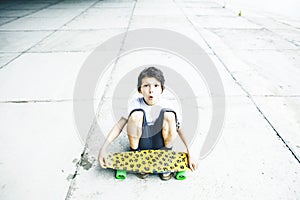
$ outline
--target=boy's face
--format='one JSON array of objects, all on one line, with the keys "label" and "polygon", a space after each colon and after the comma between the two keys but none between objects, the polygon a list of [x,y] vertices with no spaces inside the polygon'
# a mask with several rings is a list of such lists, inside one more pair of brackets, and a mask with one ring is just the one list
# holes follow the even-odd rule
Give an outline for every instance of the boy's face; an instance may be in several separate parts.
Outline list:
[{"label": "boy's face", "polygon": [[158,103],[160,96],[162,93],[162,89],[161,84],[156,78],[152,77],[144,77],[142,80],[142,82],[140,92],[143,96],[146,103],[151,106],[156,104],[157,103]]}]

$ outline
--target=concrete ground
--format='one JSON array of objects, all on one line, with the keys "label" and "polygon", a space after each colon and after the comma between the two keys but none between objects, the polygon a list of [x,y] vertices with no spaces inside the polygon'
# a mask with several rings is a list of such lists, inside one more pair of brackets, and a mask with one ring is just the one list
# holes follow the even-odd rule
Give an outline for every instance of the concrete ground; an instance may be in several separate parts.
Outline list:
[{"label": "concrete ground", "polygon": [[[300,199],[300,80],[300,19],[288,16],[228,3],[223,1],[193,0],[69,0],[23,1],[1,1],[0,6],[0,183],[0,199],[73,199],[169,199]],[[131,173],[125,181],[115,180],[113,171],[100,168],[95,161],[98,149],[103,141],[94,123],[79,130],[74,121],[73,102],[83,101],[72,98],[78,74],[84,62],[93,50],[109,38],[118,34],[141,28],[160,28],[179,32],[194,40],[209,56],[218,70],[224,86],[226,99],[226,116],[221,137],[212,152],[200,162],[197,172],[188,172],[188,178],[184,181],[171,180],[163,183],[156,174],[142,181]],[[146,52],[135,52],[118,60],[114,65],[114,70],[108,70],[99,82],[95,97],[84,101],[95,105],[98,115],[98,121],[104,134],[111,128],[113,120],[108,106],[112,98],[112,90],[122,76],[130,67],[147,64],[156,59],[156,63],[173,66],[180,73],[190,76],[191,82],[196,81],[193,86],[199,93],[196,99],[200,104],[197,108],[200,114],[200,130],[193,144],[194,149],[199,149],[203,138],[208,129],[212,110],[207,92],[202,93],[203,82],[194,77],[191,69],[178,58],[161,52],[150,51]],[[111,151],[119,151],[129,148],[125,132],[118,138],[111,146]],[[120,43],[120,50],[124,43]]]}]

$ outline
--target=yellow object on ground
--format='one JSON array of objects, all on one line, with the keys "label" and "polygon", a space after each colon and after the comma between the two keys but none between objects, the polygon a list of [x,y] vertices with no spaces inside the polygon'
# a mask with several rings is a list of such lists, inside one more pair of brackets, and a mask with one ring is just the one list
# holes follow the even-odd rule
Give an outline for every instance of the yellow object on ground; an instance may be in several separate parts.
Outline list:
[{"label": "yellow object on ground", "polygon": [[143,150],[141,151],[133,151],[109,154],[107,158],[107,167],[118,170],[123,170],[130,171],[138,173],[158,173],[171,172],[184,171],[189,169],[188,165],[188,161],[186,153],[182,152],[176,152],[169,150]]}]

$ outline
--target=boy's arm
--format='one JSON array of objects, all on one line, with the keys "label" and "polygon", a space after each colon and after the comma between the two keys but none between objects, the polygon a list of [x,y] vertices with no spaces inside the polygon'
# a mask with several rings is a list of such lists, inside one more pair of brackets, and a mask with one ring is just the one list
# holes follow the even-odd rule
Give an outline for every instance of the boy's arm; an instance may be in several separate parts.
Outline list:
[{"label": "boy's arm", "polygon": [[191,155],[189,150],[188,145],[185,138],[183,133],[181,129],[179,129],[181,128],[177,129],[178,134],[183,142],[186,148],[188,156],[189,162],[190,167],[192,171],[196,170],[198,166],[198,161],[194,160],[194,159]]},{"label": "boy's arm", "polygon": [[181,128],[177,129],[178,134],[183,142],[186,148],[188,154],[189,154],[189,150],[188,145],[185,138],[181,129],[179,129]]},{"label": "boy's arm", "polygon": [[123,116],[114,126],[109,133],[105,141],[100,150],[99,154],[98,159],[100,166],[104,168],[106,167],[105,164],[106,151],[108,147],[120,134],[127,122],[127,118],[126,120]]}]

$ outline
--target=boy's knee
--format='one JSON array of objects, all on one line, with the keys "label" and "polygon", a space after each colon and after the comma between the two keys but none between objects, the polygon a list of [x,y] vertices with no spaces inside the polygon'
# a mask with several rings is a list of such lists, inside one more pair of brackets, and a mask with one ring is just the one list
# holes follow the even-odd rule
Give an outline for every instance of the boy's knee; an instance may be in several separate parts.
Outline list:
[{"label": "boy's knee", "polygon": [[169,122],[175,122],[176,118],[175,119],[175,114],[172,112],[165,112],[164,115],[164,120],[168,121]]},{"label": "boy's knee", "polygon": [[129,120],[136,123],[141,122],[142,122],[144,114],[142,111],[135,111],[132,113],[131,114],[129,118]]}]

